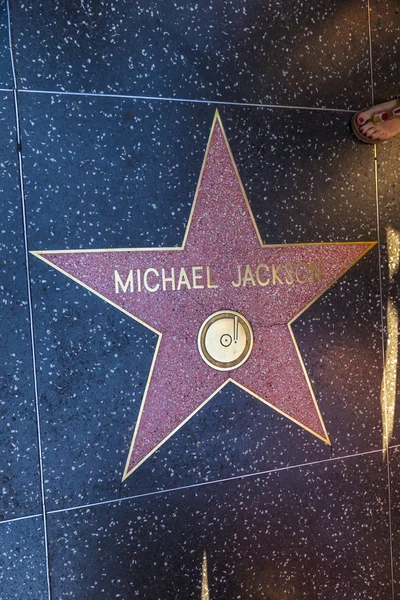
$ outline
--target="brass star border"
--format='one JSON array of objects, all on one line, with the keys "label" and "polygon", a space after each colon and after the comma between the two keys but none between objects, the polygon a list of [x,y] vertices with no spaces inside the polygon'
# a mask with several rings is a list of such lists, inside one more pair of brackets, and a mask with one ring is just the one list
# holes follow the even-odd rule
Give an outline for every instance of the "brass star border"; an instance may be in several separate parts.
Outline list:
[{"label": "brass star border", "polygon": [[[302,314],[343,275],[374,246],[377,242],[340,242],[293,244],[263,244],[219,115],[216,110],[182,246],[169,248],[135,248],[31,251],[32,254],[149,329],[158,335],[158,339],[152,362],[123,476],[123,481],[128,477],[218,393],[229,383],[233,383],[327,444],[331,444],[318,404],[292,329],[292,324]],[[131,300],[132,307],[125,301],[104,290],[97,271],[102,259],[117,262],[133,255],[137,261],[151,261],[151,257],[167,257],[170,265],[181,252],[183,256],[188,252],[196,256],[196,243],[203,243],[205,233],[196,232],[199,216],[195,213],[200,198],[205,213],[207,189],[212,183],[212,175],[214,175],[214,184],[219,191],[217,195],[220,202],[218,207],[222,212],[225,207],[229,211],[230,193],[236,200],[232,199],[232,219],[236,218],[236,225],[241,223],[239,219],[240,211],[234,202],[245,208],[241,217],[248,233],[243,234],[243,240],[253,245],[252,251],[260,253],[265,249],[284,255],[284,251],[294,254],[290,249],[318,248],[341,252],[343,265],[339,262],[334,275],[329,277],[329,283],[319,287],[294,315],[281,324],[282,328],[286,326],[312,401],[313,409],[319,421],[319,427],[313,428],[307,425],[307,418],[301,420],[290,413],[291,407],[287,409],[267,400],[264,394],[257,392],[251,383],[247,385],[245,377],[241,382],[240,373],[250,369],[251,359],[231,375],[218,378],[217,374],[203,363],[203,367],[208,370],[204,378],[212,392],[186,403],[184,413],[178,404],[172,405],[174,413],[169,429],[154,434],[154,439],[149,443],[146,437],[146,429],[148,422],[154,424],[148,416],[144,418],[144,411],[149,410],[151,415],[159,409],[170,419],[170,414],[163,403],[164,399],[151,398],[152,404],[148,406],[149,391],[153,382],[156,365],[166,346],[161,348],[164,335],[168,340],[169,332],[159,326],[161,317],[156,316]],[[232,301],[226,296],[224,301],[218,300],[217,289],[206,290],[211,294],[206,315],[219,310],[237,308],[238,295],[230,306],[225,305]],[[294,402],[295,410],[304,410],[310,424],[315,417],[306,412],[312,408],[304,401],[304,406],[299,408]],[[143,448],[139,448],[137,457],[134,456],[135,447],[142,430]],[[221,182],[218,178],[221,172],[226,173],[227,183]],[[232,255],[238,255],[240,245],[232,248]],[[220,226],[219,236],[223,239],[224,229]],[[353,252],[352,258],[346,257],[346,247],[349,253]],[[165,295],[171,303],[174,297]],[[161,421],[157,424],[162,430],[163,425]],[[283,338],[287,349],[288,340]],[[190,309],[191,300],[186,300]],[[292,306],[288,298],[288,308]],[[196,226],[192,225],[196,217]],[[195,326],[195,338],[198,330]],[[253,289],[253,296],[257,292]],[[298,373],[292,377],[299,377]]]}]

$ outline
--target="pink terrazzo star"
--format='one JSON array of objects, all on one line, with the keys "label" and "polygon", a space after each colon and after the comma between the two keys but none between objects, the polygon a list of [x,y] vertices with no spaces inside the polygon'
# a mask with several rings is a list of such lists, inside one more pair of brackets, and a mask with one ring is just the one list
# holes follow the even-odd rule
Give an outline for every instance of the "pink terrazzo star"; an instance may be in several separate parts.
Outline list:
[{"label": "pink terrazzo star", "polygon": [[[125,479],[223,387],[228,381],[232,381],[328,444],[329,439],[291,329],[292,322],[372,247],[374,243],[336,243],[263,246],[233,159],[218,113],[216,113],[183,246],[179,248],[33,252],[40,258],[159,334],[159,338],[124,474]],[[207,317],[219,310],[234,310],[250,321],[254,337],[254,348],[245,363],[231,372],[217,370],[204,362],[199,352],[197,342],[199,329]]]}]

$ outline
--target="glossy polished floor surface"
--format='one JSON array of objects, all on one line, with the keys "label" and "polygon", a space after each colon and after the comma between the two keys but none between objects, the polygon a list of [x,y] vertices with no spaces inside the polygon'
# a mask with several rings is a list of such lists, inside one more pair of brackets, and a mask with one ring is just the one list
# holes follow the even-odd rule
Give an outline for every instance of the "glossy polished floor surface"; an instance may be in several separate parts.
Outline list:
[{"label": "glossy polished floor surface", "polygon": [[373,147],[357,141],[349,127],[353,112],[400,93],[400,8],[397,0],[365,0],[149,2],[72,0],[0,2],[1,382],[0,600],[367,600],[400,600],[400,443],[398,349],[400,261],[400,137]]}]

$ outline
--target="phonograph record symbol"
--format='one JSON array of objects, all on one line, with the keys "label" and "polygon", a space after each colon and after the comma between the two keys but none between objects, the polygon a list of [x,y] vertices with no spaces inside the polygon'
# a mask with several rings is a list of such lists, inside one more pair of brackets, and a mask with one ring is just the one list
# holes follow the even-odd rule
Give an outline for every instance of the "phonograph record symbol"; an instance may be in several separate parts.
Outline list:
[{"label": "phonograph record symbol", "polygon": [[326,443],[330,442],[291,328],[292,322],[369,250],[376,242],[347,242],[277,245],[263,245],[220,119],[217,112],[213,122],[193,205],[182,246],[175,248],[145,248],[81,250],[37,251],[33,254],[157,333],[159,337],[123,477],[127,477],[151,455],[225,385],[231,381]]}]

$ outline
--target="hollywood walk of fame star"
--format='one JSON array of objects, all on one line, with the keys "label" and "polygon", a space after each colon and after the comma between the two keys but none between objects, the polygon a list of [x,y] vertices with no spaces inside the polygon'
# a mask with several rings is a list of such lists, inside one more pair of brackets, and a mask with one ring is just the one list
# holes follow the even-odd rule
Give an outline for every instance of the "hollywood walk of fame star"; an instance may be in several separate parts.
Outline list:
[{"label": "hollywood walk of fame star", "polygon": [[[219,117],[216,112],[183,244],[180,248],[146,248],[102,250],[37,251],[35,255],[157,333],[159,337],[123,477],[127,477],[151,455],[225,385],[231,381],[325,442],[330,442],[291,328],[291,323],[373,246],[375,242],[263,245],[256,225]],[[237,341],[240,329],[241,360],[224,362],[224,349]],[[212,327],[218,332],[219,348],[207,350],[207,333]],[[203,331],[203,347],[198,339]]]}]

